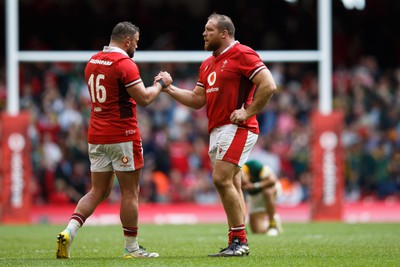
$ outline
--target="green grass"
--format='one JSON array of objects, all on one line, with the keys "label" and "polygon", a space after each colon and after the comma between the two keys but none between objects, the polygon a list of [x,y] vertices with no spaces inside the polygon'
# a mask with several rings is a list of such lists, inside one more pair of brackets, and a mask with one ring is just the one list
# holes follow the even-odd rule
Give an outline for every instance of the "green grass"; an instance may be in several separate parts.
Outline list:
[{"label": "green grass", "polygon": [[64,226],[43,225],[27,226],[0,226],[0,266],[86,266],[172,266],[176,267],[187,266],[363,266],[400,266],[400,224],[350,224],[328,223],[312,223],[308,224],[285,224],[285,233],[278,237],[273,238],[262,235],[248,234],[251,252],[249,257],[231,258],[209,258],[207,254],[216,252],[222,247],[226,246],[227,238],[227,226],[218,224],[184,225],[141,225],[139,231],[139,242],[150,251],[155,251],[160,254],[160,258],[148,259],[121,259],[123,243],[122,232],[120,226],[86,226],[82,228],[75,239],[71,252],[71,259],[63,260],[55,259],[56,236],[59,231],[63,230]]}]

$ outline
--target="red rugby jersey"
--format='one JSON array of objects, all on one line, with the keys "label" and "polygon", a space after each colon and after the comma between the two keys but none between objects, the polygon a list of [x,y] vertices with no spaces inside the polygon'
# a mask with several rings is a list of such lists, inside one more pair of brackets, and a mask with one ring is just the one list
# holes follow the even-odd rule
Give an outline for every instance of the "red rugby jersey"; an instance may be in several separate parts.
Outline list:
[{"label": "red rugby jersey", "polygon": [[140,139],[140,134],[137,126],[136,103],[127,92],[127,88],[135,84],[142,82],[138,68],[134,61],[129,57],[125,51],[116,47],[110,47],[106,46],[102,51],[92,56],[88,62],[85,69],[85,77],[91,99],[91,110],[90,123],[88,133],[88,143],[95,144],[106,144],[123,142]]},{"label": "red rugby jersey", "polygon": [[[267,68],[258,55],[254,50],[247,46],[243,45],[236,41],[222,53],[217,56],[212,55],[201,64],[199,74],[197,85],[205,88],[206,96],[207,114],[209,121],[208,129],[210,133],[213,128],[222,126],[227,124],[231,124],[230,115],[233,111],[240,108],[245,104],[245,108],[252,103],[256,87],[251,81],[254,76],[260,71]],[[238,126],[246,128],[257,134],[259,133],[259,127],[255,115],[243,122]]]}]

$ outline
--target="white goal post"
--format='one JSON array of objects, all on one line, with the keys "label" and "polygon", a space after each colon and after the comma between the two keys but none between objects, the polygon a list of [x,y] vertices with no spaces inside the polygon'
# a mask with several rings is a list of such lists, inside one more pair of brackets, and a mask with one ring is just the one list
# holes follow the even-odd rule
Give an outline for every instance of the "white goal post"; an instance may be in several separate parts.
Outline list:
[{"label": "white goal post", "polygon": [[[19,51],[19,0],[6,0],[6,63],[7,109],[7,113],[11,115],[17,115],[19,112],[19,86],[18,82],[19,62],[86,62],[96,51]],[[257,51],[264,62],[314,62],[318,63],[319,89],[319,111],[324,114],[329,114],[332,110],[332,65],[331,23],[331,0],[318,0],[318,50],[288,51]],[[135,62],[183,62],[192,63],[201,62],[209,56],[211,52],[199,51],[139,51],[135,52]]]}]

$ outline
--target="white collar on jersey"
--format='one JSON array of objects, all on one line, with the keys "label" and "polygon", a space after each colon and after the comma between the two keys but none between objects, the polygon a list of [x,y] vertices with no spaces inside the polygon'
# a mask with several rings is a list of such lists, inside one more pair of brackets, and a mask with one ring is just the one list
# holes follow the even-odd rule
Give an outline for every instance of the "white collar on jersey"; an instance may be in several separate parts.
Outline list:
[{"label": "white collar on jersey", "polygon": [[235,45],[239,43],[239,41],[235,40],[237,41],[235,41],[222,51],[220,54],[221,55],[226,52],[230,49]]},{"label": "white collar on jersey", "polygon": [[104,46],[103,48],[103,52],[116,52],[121,53],[129,57],[128,55],[125,51],[118,47],[110,46]]}]

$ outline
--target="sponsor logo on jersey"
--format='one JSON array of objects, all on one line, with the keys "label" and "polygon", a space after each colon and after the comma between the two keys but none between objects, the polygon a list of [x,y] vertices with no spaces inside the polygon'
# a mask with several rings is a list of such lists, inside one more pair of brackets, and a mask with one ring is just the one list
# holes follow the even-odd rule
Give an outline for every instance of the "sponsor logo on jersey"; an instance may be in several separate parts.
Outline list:
[{"label": "sponsor logo on jersey", "polygon": [[209,84],[210,88],[206,90],[206,93],[218,92],[219,91],[219,87],[211,87],[215,84],[216,78],[216,73],[215,71],[211,73],[210,73],[207,78],[208,86]]},{"label": "sponsor logo on jersey", "polygon": [[114,63],[111,61],[101,60],[91,59],[89,62],[93,64],[103,65],[108,66],[112,65]]},{"label": "sponsor logo on jersey", "polygon": [[94,112],[101,112],[102,110],[102,108],[100,107],[94,107],[93,111],[94,109]]},{"label": "sponsor logo on jersey", "polygon": [[217,87],[213,87],[208,89],[207,88],[206,93],[210,93],[219,91],[219,88]]},{"label": "sponsor logo on jersey", "polygon": [[215,71],[211,73],[210,73],[207,78],[207,79],[209,86],[213,86],[216,80],[216,73]]}]

